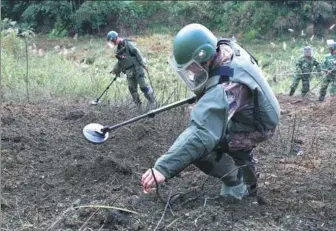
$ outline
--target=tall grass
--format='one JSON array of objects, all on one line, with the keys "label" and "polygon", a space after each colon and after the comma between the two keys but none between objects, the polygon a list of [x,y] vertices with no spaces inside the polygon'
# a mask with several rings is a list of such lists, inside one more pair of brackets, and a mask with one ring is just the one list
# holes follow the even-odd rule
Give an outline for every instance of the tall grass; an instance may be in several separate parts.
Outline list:
[{"label": "tall grass", "polygon": [[[116,60],[111,49],[106,44],[105,37],[97,38],[83,37],[76,39],[71,38],[51,39],[44,36],[36,37],[35,43],[29,43],[29,85],[32,102],[53,100],[74,101],[88,101],[98,97],[108,85],[114,76],[109,74]],[[276,93],[288,93],[292,74],[285,76],[276,76],[276,82],[273,81],[276,74],[294,71],[297,58],[302,54],[303,46],[310,45],[314,48],[314,55],[320,62],[327,53],[326,43],[320,39],[309,40],[304,38],[294,42],[293,40],[283,41],[271,44],[271,42],[244,44],[244,47],[257,57],[262,68],[265,76]],[[171,55],[173,36],[165,34],[154,34],[149,36],[133,37],[137,46],[146,58],[153,87],[158,98],[166,98],[174,94],[172,100],[190,95],[186,88],[169,66],[167,59]],[[11,34],[11,38],[4,37],[2,44],[2,66],[3,100],[26,101],[25,86],[25,76],[26,72],[24,42]],[[102,100],[118,101],[130,97],[125,76],[122,74],[121,78],[112,85]],[[54,49],[61,45],[66,47],[68,54],[62,55],[63,49]],[[317,83],[319,75],[312,81],[312,85]],[[90,64],[82,62],[85,60],[91,60]],[[284,51],[283,42],[287,43]],[[143,97],[139,89],[140,96]]]}]

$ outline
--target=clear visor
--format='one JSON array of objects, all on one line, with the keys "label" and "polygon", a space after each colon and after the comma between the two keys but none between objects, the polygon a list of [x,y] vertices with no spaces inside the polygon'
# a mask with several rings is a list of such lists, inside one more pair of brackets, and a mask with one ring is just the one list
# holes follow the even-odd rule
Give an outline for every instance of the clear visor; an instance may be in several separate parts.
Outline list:
[{"label": "clear visor", "polygon": [[199,89],[204,86],[204,85],[208,79],[208,73],[197,61],[193,60],[192,60],[186,64],[182,67],[178,67],[174,59],[173,54],[169,59],[169,63],[187,85],[190,89],[190,90],[195,91]]}]

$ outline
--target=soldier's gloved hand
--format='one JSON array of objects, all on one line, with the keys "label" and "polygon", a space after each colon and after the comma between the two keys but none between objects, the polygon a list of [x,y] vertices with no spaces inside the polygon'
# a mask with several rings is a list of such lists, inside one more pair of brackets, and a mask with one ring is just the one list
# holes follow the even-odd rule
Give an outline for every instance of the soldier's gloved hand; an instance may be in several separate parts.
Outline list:
[{"label": "soldier's gloved hand", "polygon": [[[148,169],[142,176],[142,180],[141,181],[143,188],[143,192],[146,193],[155,190],[156,182],[155,184],[155,180],[156,178],[157,183],[159,184],[165,181],[166,177],[157,170],[153,168],[152,169]],[[155,175],[155,178],[154,180],[154,177]],[[153,173],[154,175],[153,177]]]}]

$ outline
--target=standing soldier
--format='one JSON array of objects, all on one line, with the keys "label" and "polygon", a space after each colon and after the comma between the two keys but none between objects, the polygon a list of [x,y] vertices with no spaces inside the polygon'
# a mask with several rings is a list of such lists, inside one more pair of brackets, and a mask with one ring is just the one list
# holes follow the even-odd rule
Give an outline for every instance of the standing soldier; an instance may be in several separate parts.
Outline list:
[{"label": "standing soldier", "polygon": [[331,83],[331,87],[329,90],[331,95],[336,95],[336,78],[335,80],[336,74],[335,68],[336,60],[336,42],[332,41],[327,43],[328,45],[329,50],[330,54],[326,56],[322,64],[323,69],[327,72],[325,77],[324,78],[321,86],[320,93],[319,101],[324,101],[327,90],[330,83]]},{"label": "standing soldier", "polygon": [[110,31],[107,35],[107,40],[110,47],[117,45],[116,57],[118,61],[115,65],[111,73],[119,77],[121,72],[126,73],[128,83],[128,87],[134,102],[140,109],[141,105],[141,101],[139,97],[138,90],[138,84],[140,85],[140,89],[144,94],[144,95],[149,102],[151,104],[155,102],[154,93],[152,87],[148,85],[145,81],[144,76],[144,69],[147,70],[144,59],[140,52],[133,43],[126,39],[121,39],[116,31]]},{"label": "standing soldier", "polygon": [[188,126],[166,153],[159,158],[152,169],[148,169],[142,176],[142,184],[145,193],[151,191],[158,184],[175,176],[189,165],[193,164],[206,174],[218,178],[222,181],[221,196],[232,196],[239,199],[256,192],[257,182],[253,160],[252,150],[260,143],[272,137],[279,122],[280,116],[280,106],[268,83],[264,78],[255,58],[238,44],[228,39],[217,39],[211,31],[202,25],[198,24],[190,24],[181,29],[176,36],[173,43],[173,54],[170,58],[170,63],[172,67],[185,83],[197,96],[197,102],[192,109]]},{"label": "standing soldier", "polygon": [[301,93],[302,91],[302,96],[304,96],[309,92],[310,88],[310,83],[311,73],[314,65],[317,71],[317,72],[321,72],[321,68],[320,65],[312,55],[312,48],[308,46],[303,49],[304,53],[304,55],[300,57],[296,63],[296,73],[293,78],[289,95],[292,96],[297,88],[300,81],[301,79],[302,81],[302,86]]}]

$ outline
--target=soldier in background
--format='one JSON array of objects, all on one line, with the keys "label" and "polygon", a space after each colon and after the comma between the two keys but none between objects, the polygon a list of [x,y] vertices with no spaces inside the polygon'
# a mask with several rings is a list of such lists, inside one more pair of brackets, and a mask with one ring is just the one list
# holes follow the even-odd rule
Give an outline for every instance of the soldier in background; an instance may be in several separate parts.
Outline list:
[{"label": "soldier in background", "polygon": [[303,49],[304,55],[300,57],[296,63],[296,72],[293,78],[292,85],[291,83],[290,91],[289,95],[292,96],[295,92],[297,88],[300,81],[301,80],[302,80],[302,84],[301,95],[304,96],[308,93],[310,89],[310,85],[311,73],[314,67],[316,68],[317,72],[321,72],[321,68],[319,63],[312,55],[312,48],[308,46]]},{"label": "soldier in background", "polygon": [[330,83],[332,85],[331,86],[329,90],[331,95],[336,95],[336,73],[335,69],[336,59],[336,43],[332,40],[331,42],[327,41],[328,46],[330,54],[325,57],[323,63],[322,61],[322,66],[326,71],[326,75],[323,80],[320,91],[320,94],[319,101],[324,101],[327,90]]},{"label": "soldier in background", "polygon": [[119,76],[121,72],[125,73],[127,77],[128,85],[129,90],[133,99],[134,103],[140,108],[142,103],[139,97],[138,90],[138,85],[140,86],[140,90],[144,93],[144,95],[151,105],[155,102],[154,93],[152,87],[146,83],[144,73],[144,69],[148,70],[145,64],[145,61],[139,50],[130,40],[120,38],[117,32],[111,30],[107,35],[107,40],[110,47],[117,45],[116,57],[118,61],[115,65],[111,73],[112,74]]}]

